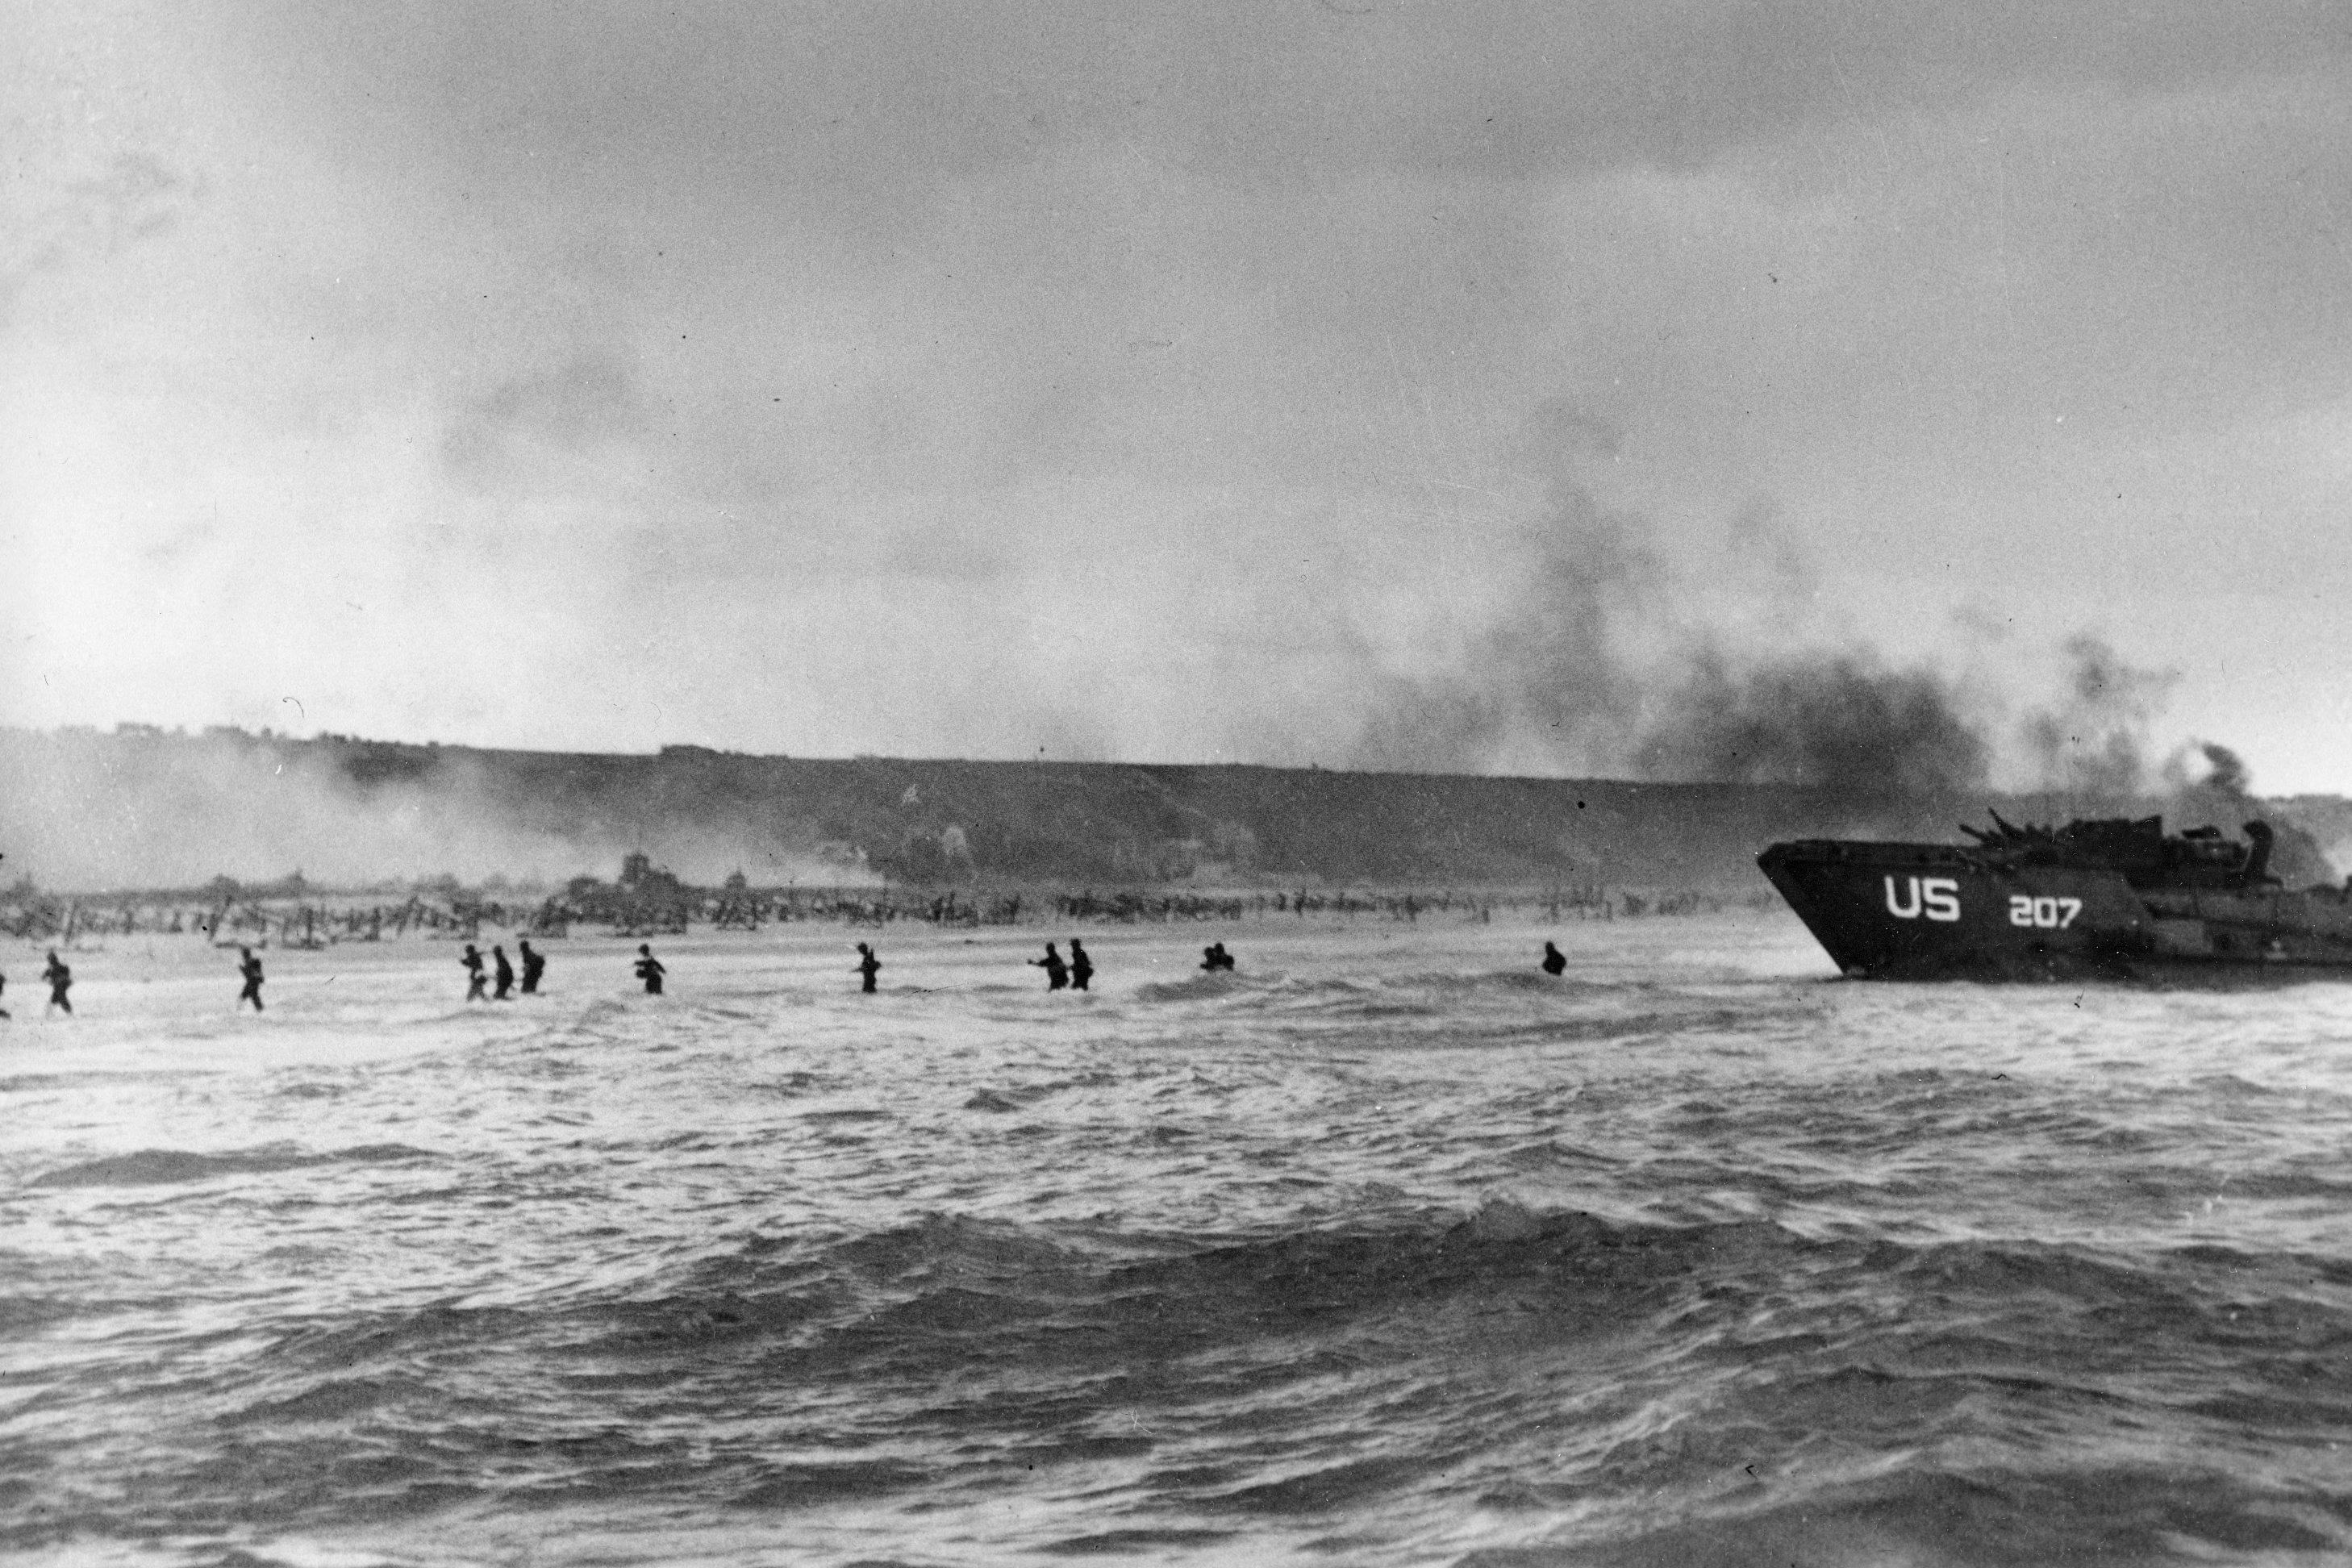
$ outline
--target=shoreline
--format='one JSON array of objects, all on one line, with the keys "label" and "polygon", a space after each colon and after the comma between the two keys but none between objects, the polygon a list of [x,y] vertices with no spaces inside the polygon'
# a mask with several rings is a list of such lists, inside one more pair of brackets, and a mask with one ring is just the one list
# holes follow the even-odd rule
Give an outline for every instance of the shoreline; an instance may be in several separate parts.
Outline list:
[{"label": "shoreline", "polygon": [[641,938],[821,924],[864,930],[899,926],[942,929],[1267,924],[1318,921],[1465,924],[1653,919],[1778,907],[1778,897],[1760,883],[1740,891],[1639,883],[1581,884],[1572,887],[1389,887],[1110,890],[1040,886],[999,889],[905,888],[740,889],[590,911],[559,899],[530,901],[315,891],[300,896],[221,900],[155,894],[47,894],[0,900],[0,934],[26,943],[86,951],[91,939],[162,936],[207,941],[213,947],[299,951],[418,941],[467,941],[495,932],[556,942],[579,937]]}]

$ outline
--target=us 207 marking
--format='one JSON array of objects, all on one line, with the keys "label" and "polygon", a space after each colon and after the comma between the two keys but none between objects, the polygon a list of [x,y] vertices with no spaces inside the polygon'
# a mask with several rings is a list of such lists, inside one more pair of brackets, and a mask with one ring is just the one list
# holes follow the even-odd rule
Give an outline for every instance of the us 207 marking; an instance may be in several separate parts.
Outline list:
[{"label": "us 207 marking", "polygon": [[2010,899],[2010,921],[2013,926],[2063,929],[2069,926],[2080,912],[2083,900],[2073,898],[2036,897],[2014,895]]},{"label": "us 207 marking", "polygon": [[1948,878],[1906,878],[1904,889],[1898,893],[1896,879],[1890,876],[1884,878],[1886,907],[1890,913],[1899,919],[1925,919],[1945,922],[1958,921],[1961,914],[1957,880]]}]

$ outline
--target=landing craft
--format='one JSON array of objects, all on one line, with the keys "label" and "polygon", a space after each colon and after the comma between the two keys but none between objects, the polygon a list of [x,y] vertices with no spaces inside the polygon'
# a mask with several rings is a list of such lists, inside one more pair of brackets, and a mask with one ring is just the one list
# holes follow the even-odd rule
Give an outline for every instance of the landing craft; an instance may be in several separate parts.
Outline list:
[{"label": "landing craft", "polygon": [[2259,819],[2244,825],[2242,844],[2209,826],[2167,836],[2160,818],[2075,820],[2060,828],[2012,826],[1994,813],[1992,829],[1966,828],[1973,846],[1816,839],[1772,845],[1758,864],[1842,970],[1848,974],[1913,979],[1962,976],[2034,978],[2104,973],[2130,976],[2178,970],[2212,974],[2352,968],[2352,907],[2344,889],[2325,886],[2290,892],[2268,873],[2273,830]]}]

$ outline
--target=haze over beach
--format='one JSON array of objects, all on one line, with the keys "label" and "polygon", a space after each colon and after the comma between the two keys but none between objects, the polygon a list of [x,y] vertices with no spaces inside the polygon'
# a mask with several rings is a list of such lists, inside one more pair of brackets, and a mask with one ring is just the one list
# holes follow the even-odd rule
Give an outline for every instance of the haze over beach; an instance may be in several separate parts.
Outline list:
[{"label": "haze over beach", "polygon": [[[1775,708],[1854,677],[1947,701],[1988,740],[1995,783],[2035,784],[2032,716],[2065,702],[2072,637],[2096,637],[2123,668],[2167,677],[2153,751],[2222,742],[2274,793],[2339,790],[2352,761],[2347,500],[2347,34],[2330,5],[1974,6],[1923,17],[1866,5],[951,7],[541,5],[344,10],[16,4],[4,31],[11,177],[0,190],[0,534],[7,543],[0,721],[35,728],[131,721],[546,749],[643,752],[680,741],[757,752],[1277,763],[1681,777],[1743,760],[1677,744],[1686,711]],[[1747,774],[1801,775],[1811,763],[1746,757]]]}]

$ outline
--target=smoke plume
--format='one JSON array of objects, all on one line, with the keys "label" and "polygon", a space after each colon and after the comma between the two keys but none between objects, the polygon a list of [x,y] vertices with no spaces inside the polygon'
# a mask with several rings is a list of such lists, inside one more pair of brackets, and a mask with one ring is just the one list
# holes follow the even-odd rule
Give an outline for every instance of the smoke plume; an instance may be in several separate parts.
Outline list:
[{"label": "smoke plume", "polygon": [[1685,781],[1790,784],[1917,798],[1980,788],[1987,783],[1990,749],[1979,731],[1963,718],[1952,689],[1927,668],[1888,668],[1864,650],[1773,660],[1739,669],[1715,649],[1696,655],[1692,672],[1664,696],[1664,712],[1650,724],[1633,751],[1637,770],[1644,777]]},{"label": "smoke plume", "polygon": [[[1790,784],[1871,795],[1937,795],[1984,787],[1994,752],[1957,683],[1930,666],[1896,667],[1865,647],[1739,653],[1724,628],[1690,611],[1708,598],[1653,544],[1651,525],[1637,512],[1606,507],[1566,468],[1606,452],[1609,437],[1595,422],[1555,415],[1570,437],[1557,462],[1547,513],[1518,574],[1523,586],[1491,623],[1466,638],[1453,667],[1426,676],[1385,679],[1354,750],[1356,766],[1427,772],[1566,772],[1663,780]],[[1734,519],[1727,546],[1746,602],[1780,629],[1798,621],[1811,570],[1767,510],[1751,506]]]},{"label": "smoke plume", "polygon": [[2195,753],[2202,757],[2208,767],[2202,778],[2190,782],[2184,768],[2175,760],[2174,771],[2185,788],[2201,790],[2227,798],[2245,798],[2251,784],[2251,772],[2242,757],[2229,747],[2214,742],[2197,742],[2193,748]]},{"label": "smoke plume", "polygon": [[[2093,816],[2158,809],[2181,826],[2213,825],[2233,833],[2256,812],[2243,760],[2211,742],[2164,754],[2154,729],[2181,672],[2135,665],[2090,630],[2065,641],[2050,696],[2029,700],[1970,663],[1896,662],[1853,637],[1812,637],[1814,570],[1769,510],[1753,505],[1735,516],[1707,575],[1676,567],[1643,515],[1602,504],[1579,475],[1613,453],[1616,436],[1601,422],[1554,405],[1538,422],[1543,451],[1520,457],[1552,476],[1544,516],[1514,568],[1518,586],[1489,620],[1459,639],[1455,656],[1440,668],[1410,677],[1381,673],[1351,761],[1360,767],[1434,773],[1522,773],[1807,786],[1850,801],[1860,831],[1879,802],[1975,800],[2001,784],[2038,795],[2056,814]],[[2273,809],[2278,873],[2294,882],[2333,879],[2316,840]]]},{"label": "smoke plume", "polygon": [[2178,826],[2212,826],[2233,833],[2256,816],[2270,822],[2275,834],[2269,871],[2290,888],[2335,881],[2339,872],[2313,832],[2252,796],[2252,772],[2243,759],[2230,747],[2212,742],[2193,742],[2175,751],[2160,770],[2168,791],[2163,799],[2164,812]]},{"label": "smoke plume", "polygon": [[1359,768],[1402,772],[1489,772],[1540,766],[1613,752],[1618,738],[1638,717],[1642,690],[1615,647],[1625,629],[1650,616],[1665,568],[1646,545],[1638,516],[1602,509],[1584,488],[1564,481],[1556,488],[1549,522],[1531,538],[1518,599],[1505,615],[1470,638],[1453,669],[1418,678],[1389,677],[1381,682],[1381,699],[1362,727],[1351,761]]},{"label": "smoke plume", "polygon": [[2069,665],[2059,700],[2028,716],[2020,731],[2036,788],[2108,801],[2140,795],[2150,787],[2150,728],[2180,676],[2178,670],[2134,667],[2097,636],[2084,632],[2068,640],[2064,651]]}]

